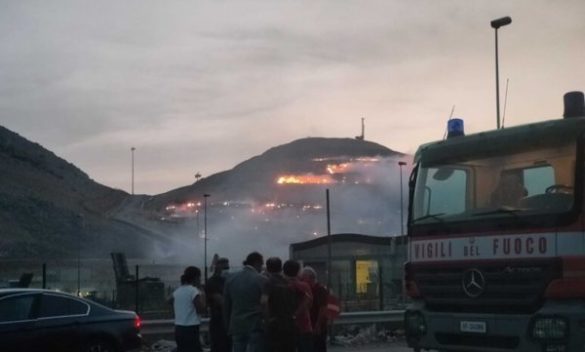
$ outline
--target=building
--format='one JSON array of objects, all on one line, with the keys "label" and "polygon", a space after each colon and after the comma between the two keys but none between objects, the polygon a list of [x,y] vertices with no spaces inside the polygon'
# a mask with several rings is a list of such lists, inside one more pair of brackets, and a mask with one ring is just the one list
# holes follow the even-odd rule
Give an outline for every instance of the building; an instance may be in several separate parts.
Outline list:
[{"label": "building", "polygon": [[331,268],[330,287],[343,303],[345,311],[389,310],[400,307],[404,302],[402,287],[403,265],[406,261],[407,252],[406,237],[383,237],[355,234],[337,234],[329,236],[324,236],[309,241],[292,244],[290,248],[290,258],[302,262],[304,266],[311,266],[316,270],[320,283],[328,283],[327,269],[329,239],[331,242]]}]

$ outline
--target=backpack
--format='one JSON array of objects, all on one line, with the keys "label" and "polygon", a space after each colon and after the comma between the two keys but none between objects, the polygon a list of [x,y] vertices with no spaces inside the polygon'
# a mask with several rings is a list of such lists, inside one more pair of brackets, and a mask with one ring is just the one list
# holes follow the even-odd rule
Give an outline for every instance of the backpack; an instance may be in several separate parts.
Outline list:
[{"label": "backpack", "polygon": [[338,318],[340,314],[341,310],[341,307],[339,299],[330,291],[329,290],[329,294],[327,298],[327,309],[326,313],[328,321],[332,321]]}]

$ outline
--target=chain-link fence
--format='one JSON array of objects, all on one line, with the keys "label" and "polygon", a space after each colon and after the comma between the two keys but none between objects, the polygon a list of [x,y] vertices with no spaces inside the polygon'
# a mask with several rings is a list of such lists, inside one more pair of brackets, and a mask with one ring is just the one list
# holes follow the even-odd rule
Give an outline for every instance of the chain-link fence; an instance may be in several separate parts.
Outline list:
[{"label": "chain-link fence", "polygon": [[[0,260],[0,287],[20,287],[43,288],[62,291],[90,299],[109,307],[136,311],[146,319],[164,319],[172,317],[172,309],[168,300],[175,288],[180,285],[180,276],[188,264],[159,263],[151,261],[129,259],[126,264],[127,271],[121,275],[116,270],[111,260],[101,259],[23,260],[5,260]],[[331,291],[340,299],[343,311],[363,311],[399,309],[404,301],[402,294],[402,282],[400,277],[382,275],[383,265],[367,267],[367,278],[357,281],[355,261],[334,262],[332,269]],[[232,266],[232,272],[241,269]],[[320,266],[316,271],[321,274]],[[325,284],[327,280],[320,280]]]}]

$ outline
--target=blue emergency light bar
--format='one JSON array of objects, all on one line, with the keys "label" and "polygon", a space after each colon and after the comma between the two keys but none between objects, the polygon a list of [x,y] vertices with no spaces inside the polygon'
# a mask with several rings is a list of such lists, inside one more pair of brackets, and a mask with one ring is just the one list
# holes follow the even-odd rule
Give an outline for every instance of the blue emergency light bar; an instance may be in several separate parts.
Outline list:
[{"label": "blue emergency light bar", "polygon": [[457,137],[460,136],[464,136],[464,121],[461,119],[457,118],[453,118],[449,120],[448,119],[447,134],[447,138]]}]

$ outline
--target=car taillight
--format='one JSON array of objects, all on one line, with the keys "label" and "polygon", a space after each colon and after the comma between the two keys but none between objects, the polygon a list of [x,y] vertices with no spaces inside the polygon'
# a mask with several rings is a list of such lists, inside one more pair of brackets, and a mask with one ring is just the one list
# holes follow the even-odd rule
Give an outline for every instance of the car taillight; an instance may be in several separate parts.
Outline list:
[{"label": "car taillight", "polygon": [[142,321],[141,319],[137,314],[134,321],[134,326],[137,330],[141,330],[140,329],[142,325]]}]

